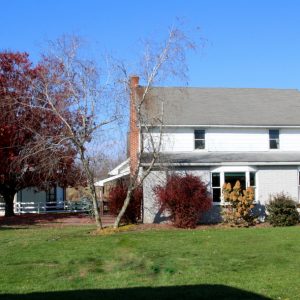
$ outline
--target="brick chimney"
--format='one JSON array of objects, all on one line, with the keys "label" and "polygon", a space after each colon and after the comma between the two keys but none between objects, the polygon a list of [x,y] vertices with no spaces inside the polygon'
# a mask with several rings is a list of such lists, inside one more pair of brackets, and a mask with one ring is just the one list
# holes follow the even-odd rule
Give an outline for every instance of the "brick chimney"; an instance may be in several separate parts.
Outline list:
[{"label": "brick chimney", "polygon": [[136,112],[137,94],[137,88],[139,85],[139,77],[134,75],[130,77],[130,122],[129,143],[129,148],[130,166],[130,170],[132,175],[136,170],[138,161],[137,160],[137,156],[139,149],[139,133],[137,116]]}]

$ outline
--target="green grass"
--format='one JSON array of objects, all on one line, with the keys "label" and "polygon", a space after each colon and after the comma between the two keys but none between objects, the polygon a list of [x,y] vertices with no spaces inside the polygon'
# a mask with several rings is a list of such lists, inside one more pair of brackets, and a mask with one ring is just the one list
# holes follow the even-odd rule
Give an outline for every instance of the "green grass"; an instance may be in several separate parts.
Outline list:
[{"label": "green grass", "polygon": [[171,230],[119,233],[107,236],[94,236],[90,234],[93,227],[78,227],[50,228],[30,227],[26,229],[0,229],[0,299],[153,299],[267,299],[300,299],[300,227],[280,228],[219,229],[199,230]]}]

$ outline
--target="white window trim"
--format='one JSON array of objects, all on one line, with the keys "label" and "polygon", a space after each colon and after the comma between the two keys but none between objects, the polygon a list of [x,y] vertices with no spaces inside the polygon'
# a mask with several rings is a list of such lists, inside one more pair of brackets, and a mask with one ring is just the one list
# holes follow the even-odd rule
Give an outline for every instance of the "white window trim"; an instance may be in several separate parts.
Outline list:
[{"label": "white window trim", "polygon": [[[194,151],[207,151],[207,140],[206,135],[207,133],[205,128],[195,128],[193,129],[194,141]],[[195,136],[195,131],[198,130],[203,130],[204,132],[204,139],[196,139]],[[195,148],[195,141],[197,140],[204,140],[204,147],[203,149]]]},{"label": "white window trim", "polygon": [[[213,202],[213,206],[223,206],[227,204],[229,204],[224,201],[222,190],[223,186],[225,182],[225,173],[228,172],[243,172],[245,173],[246,187],[250,187],[250,172],[254,172],[256,173],[255,184],[256,184],[255,189],[255,199],[259,199],[257,197],[258,195],[257,168],[249,166],[231,166],[233,167],[227,166],[220,166],[222,167],[212,168],[210,170],[211,176],[210,174],[211,182],[211,190],[212,188],[212,173],[220,173],[220,179],[221,197],[221,201],[219,202]],[[254,203],[257,203],[257,200],[255,200]]]},{"label": "white window trim", "polygon": [[298,193],[298,197],[297,200],[298,198],[298,203],[300,203],[300,181],[299,183],[300,179],[300,166],[298,166],[297,175],[297,179]]},{"label": "white window trim", "polygon": [[[281,145],[280,134],[281,136],[280,132],[280,129],[278,128],[271,128],[273,129],[268,129],[268,133],[269,139],[268,138],[269,144],[269,151],[278,151],[281,149]],[[278,132],[278,148],[271,148],[270,145],[270,130],[278,130],[279,134]],[[273,139],[271,140],[275,140],[277,139]]]},{"label": "white window trim", "polygon": [[218,167],[215,167],[210,169],[211,172],[248,172],[246,171],[251,172],[249,171],[256,172],[257,170],[257,168],[252,166],[222,166]]},{"label": "white window trim", "polygon": [[[222,189],[224,182],[224,173],[223,176],[222,176],[221,172],[215,171],[211,171],[210,174],[210,183],[211,181],[210,186],[212,196],[213,194],[213,188],[219,188],[217,187],[213,187],[212,184],[212,174],[215,173],[219,173],[220,177],[220,193],[221,201],[219,202],[212,202],[213,206],[217,206],[221,205],[221,204],[223,200]],[[223,179],[223,183],[222,181]]]}]

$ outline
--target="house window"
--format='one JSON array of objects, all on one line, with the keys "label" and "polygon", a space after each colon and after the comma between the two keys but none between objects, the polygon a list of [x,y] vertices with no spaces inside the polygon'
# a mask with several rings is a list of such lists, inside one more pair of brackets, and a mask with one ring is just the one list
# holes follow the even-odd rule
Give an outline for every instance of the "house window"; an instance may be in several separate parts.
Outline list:
[{"label": "house window", "polygon": [[213,202],[221,202],[221,188],[220,173],[212,173],[212,180],[211,178],[212,186],[212,190]]},{"label": "house window", "polygon": [[194,132],[195,148],[196,149],[205,149],[205,130],[195,130]]},{"label": "house window", "polygon": [[254,201],[256,197],[255,198],[256,190],[256,172],[249,172],[249,186],[253,188],[254,192]]},{"label": "house window", "polygon": [[279,130],[269,130],[269,143],[270,149],[279,149]]},{"label": "house window", "polygon": [[[253,187],[255,195],[256,193],[257,185],[256,176],[256,172],[252,170],[241,170],[244,168],[233,168],[231,172],[230,167],[223,167],[215,169],[211,174],[211,187],[213,199],[213,202],[221,204],[224,204],[224,200],[222,196],[222,187],[226,184],[230,183],[232,189],[238,180],[240,182],[241,190],[246,190],[247,187]],[[299,170],[299,200],[300,198],[300,168]]]},{"label": "house window", "polygon": [[250,186],[252,187],[256,187],[256,175],[255,177],[256,173],[257,172],[250,172]]},{"label": "house window", "polygon": [[300,202],[300,169],[298,172],[298,202]]},{"label": "house window", "polygon": [[56,207],[57,201],[57,191],[56,187],[51,187],[48,191],[47,189],[46,196],[46,204],[47,210],[51,210],[52,208]]},{"label": "house window", "polygon": [[239,181],[241,186],[241,189],[244,190],[245,190],[246,186],[246,176],[245,172],[225,172],[224,175],[224,182],[226,183],[230,183],[232,188],[234,187],[237,181]]}]

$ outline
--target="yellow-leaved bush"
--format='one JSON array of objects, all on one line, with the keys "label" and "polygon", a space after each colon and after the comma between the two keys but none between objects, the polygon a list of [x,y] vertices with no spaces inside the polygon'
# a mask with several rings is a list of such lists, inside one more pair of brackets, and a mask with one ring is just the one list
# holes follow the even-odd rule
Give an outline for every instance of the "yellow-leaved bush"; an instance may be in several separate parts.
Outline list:
[{"label": "yellow-leaved bush", "polygon": [[246,188],[246,190],[242,190],[241,185],[239,181],[237,181],[232,189],[231,183],[224,183],[222,191],[223,195],[223,198],[226,203],[223,209],[223,221],[232,225],[248,226],[254,224],[255,219],[253,215],[252,210],[254,207],[254,189],[251,187]]}]

